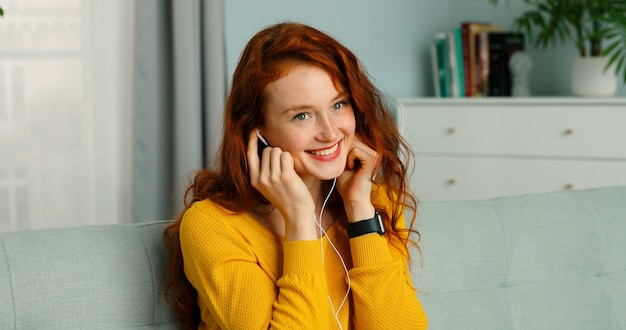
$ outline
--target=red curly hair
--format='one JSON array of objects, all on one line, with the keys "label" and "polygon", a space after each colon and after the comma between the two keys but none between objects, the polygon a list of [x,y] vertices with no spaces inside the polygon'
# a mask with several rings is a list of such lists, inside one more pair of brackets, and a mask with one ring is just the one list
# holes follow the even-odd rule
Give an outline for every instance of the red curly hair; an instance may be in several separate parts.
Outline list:
[{"label": "red curly hair", "polygon": [[[184,211],[189,208],[194,202],[207,199],[235,213],[248,211],[264,197],[250,185],[246,156],[249,132],[263,124],[262,111],[266,97],[265,86],[286,74],[286,63],[305,63],[315,65],[327,71],[338,89],[346,91],[353,106],[356,123],[356,136],[382,156],[375,182],[385,187],[389,198],[396,203],[391,215],[382,210],[388,232],[397,237],[407,252],[409,243],[418,243],[409,240],[407,232],[415,232],[419,241],[419,233],[412,229],[415,218],[417,201],[408,186],[408,163],[412,157],[411,150],[399,133],[382,94],[371,82],[368,75],[354,54],[335,39],[307,25],[288,22],[270,26],[254,35],[245,47],[233,76],[231,90],[225,106],[223,135],[215,170],[204,169],[197,172],[185,194]],[[183,269],[183,259],[179,242],[179,231],[183,213],[165,229],[164,236],[171,257],[170,280],[166,290],[166,299],[175,308],[184,328],[197,328],[200,321],[200,313],[197,303],[197,292],[187,279]],[[402,215],[402,209],[412,210],[408,229],[401,231],[396,229],[396,224]]]}]

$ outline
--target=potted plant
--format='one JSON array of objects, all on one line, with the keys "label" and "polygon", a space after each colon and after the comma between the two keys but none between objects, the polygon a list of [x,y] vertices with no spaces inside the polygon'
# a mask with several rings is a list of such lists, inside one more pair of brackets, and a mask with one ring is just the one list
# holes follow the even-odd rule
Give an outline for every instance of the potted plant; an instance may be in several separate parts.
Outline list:
[{"label": "potted plant", "polygon": [[[524,31],[537,48],[543,48],[560,43],[573,42],[580,56],[575,58],[572,68],[572,88],[575,95],[592,96],[609,96],[615,93],[617,85],[616,76],[621,76],[626,84],[626,0],[523,0],[534,8],[523,13],[514,20],[513,29]],[[590,72],[594,72],[608,80],[603,88],[603,83],[590,81]],[[500,0],[488,0],[496,6]],[[592,86],[584,87],[587,82]]]}]

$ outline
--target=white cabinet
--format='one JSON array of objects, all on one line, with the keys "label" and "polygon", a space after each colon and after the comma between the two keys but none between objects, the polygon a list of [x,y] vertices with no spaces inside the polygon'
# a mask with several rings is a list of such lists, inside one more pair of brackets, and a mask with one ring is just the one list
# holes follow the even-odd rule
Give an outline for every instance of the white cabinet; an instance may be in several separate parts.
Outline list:
[{"label": "white cabinet", "polygon": [[479,199],[518,194],[566,189],[577,189],[613,185],[626,185],[626,98],[591,99],[581,98],[472,98],[450,99],[421,98],[417,99],[399,99],[399,129],[416,154],[415,171],[411,179],[411,187],[421,200],[440,200]]}]

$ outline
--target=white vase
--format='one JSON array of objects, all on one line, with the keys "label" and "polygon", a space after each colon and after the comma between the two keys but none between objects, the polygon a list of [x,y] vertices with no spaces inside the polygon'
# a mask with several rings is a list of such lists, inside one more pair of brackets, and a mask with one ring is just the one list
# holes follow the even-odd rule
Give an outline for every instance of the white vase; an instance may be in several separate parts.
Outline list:
[{"label": "white vase", "polygon": [[571,86],[574,95],[586,97],[613,97],[617,90],[617,80],[614,65],[605,70],[604,69],[609,59],[605,57],[576,57],[573,61],[571,73]]}]

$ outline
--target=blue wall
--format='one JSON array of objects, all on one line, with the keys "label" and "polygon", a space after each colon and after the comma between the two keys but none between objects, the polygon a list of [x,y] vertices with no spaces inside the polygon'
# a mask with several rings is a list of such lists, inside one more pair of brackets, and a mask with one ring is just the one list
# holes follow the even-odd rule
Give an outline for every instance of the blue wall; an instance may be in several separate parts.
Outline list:
[{"label": "blue wall", "polygon": [[[522,0],[508,0],[510,6],[500,5],[497,9],[490,5],[487,0],[391,0],[387,1],[365,0],[320,0],[314,1],[280,0],[226,0],[225,6],[226,52],[229,77],[234,71],[240,52],[250,37],[260,29],[270,24],[288,20],[298,21],[309,24],[334,36],[357,54],[378,86],[393,97],[420,97],[433,95],[429,47],[432,37],[436,32],[453,30],[462,20],[474,20],[487,21],[509,27],[514,17],[525,9]],[[571,96],[569,77],[571,61],[577,55],[573,45],[565,45],[544,50],[539,50],[527,45],[534,63],[530,78],[532,94],[539,96]],[[626,86],[621,82],[616,95],[626,97]]]}]

